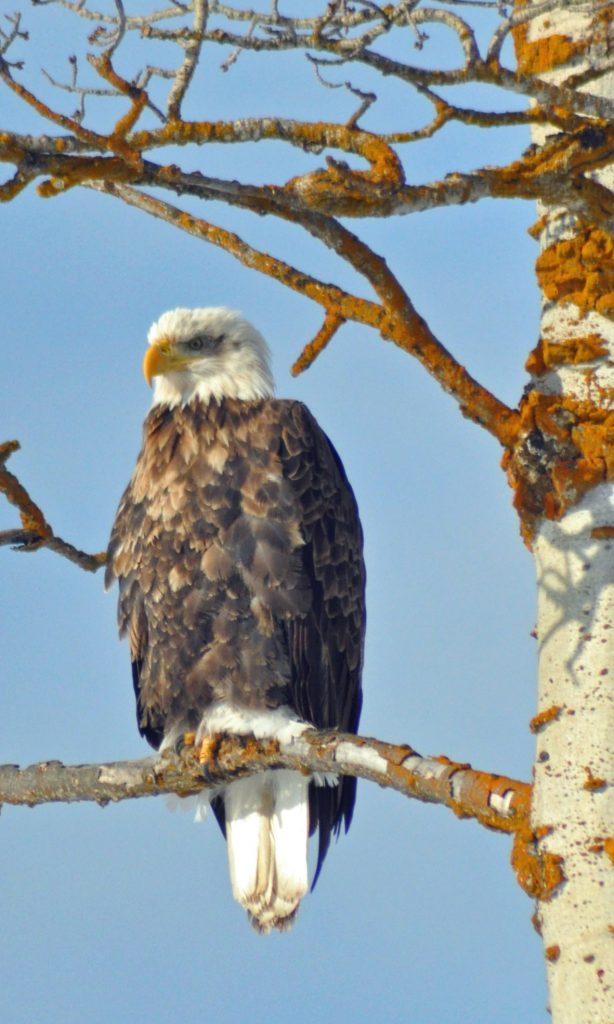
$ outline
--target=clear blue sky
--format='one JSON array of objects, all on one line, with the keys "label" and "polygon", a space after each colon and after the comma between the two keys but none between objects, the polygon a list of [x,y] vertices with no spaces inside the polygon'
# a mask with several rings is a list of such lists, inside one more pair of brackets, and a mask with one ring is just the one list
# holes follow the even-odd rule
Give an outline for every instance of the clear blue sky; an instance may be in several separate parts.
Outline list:
[{"label": "clear blue sky", "polygon": [[[528,780],[534,746],[527,727],[535,702],[534,588],[531,558],[520,541],[496,442],[469,422],[412,359],[367,331],[348,324],[307,375],[293,381],[287,368],[321,323],[319,310],[222,253],[104,197],[80,190],[43,202],[32,189],[1,209],[2,354],[0,434],[23,444],[10,463],[59,534],[88,551],[104,549],[118,499],[131,473],[150,396],[139,369],[148,326],[163,310],[179,305],[229,305],[240,309],[264,332],[273,350],[278,392],[307,402],[340,451],[358,498],[366,535],[369,617],[362,732]],[[254,934],[230,894],[224,844],[212,820],[196,827],[188,815],[169,813],[160,799],[106,807],[4,808],[0,820],[0,1013],[4,1024],[68,1024],[184,1020],[263,1024],[407,1019],[418,1024],[536,1024],[546,1020],[542,946],[530,923],[532,904],[517,886],[509,865],[510,841],[438,808],[426,807],[362,782],[352,831],[332,850],[315,893],[306,898],[293,932],[263,939]],[[1,630],[0,761],[24,764],[47,759],[80,762],[138,757],[149,752],[136,730],[127,648],[116,640],[114,594],[104,595],[101,581],[47,552],[20,556],[2,548],[3,613]],[[504,400],[515,405],[525,381],[524,358],[538,335],[538,301],[532,268],[537,249],[525,231],[536,215],[529,204],[487,202],[400,219],[351,225],[386,257],[436,334],[478,378]],[[217,68],[225,53],[215,51],[196,83],[189,116],[212,117],[270,113],[317,118],[318,99],[329,119],[349,117],[353,101],[345,92],[319,92],[305,58],[284,58],[277,67],[244,55],[226,76]],[[450,129],[406,159],[412,181],[509,157],[529,142],[518,129],[499,137]],[[326,279],[351,286],[354,278],[313,242],[281,225],[210,206],[200,212]],[[318,159],[270,145],[250,151],[216,149],[174,155],[188,166],[262,181],[318,165]],[[67,14],[14,1],[32,33],[25,76],[40,87],[36,59],[65,77]],[[411,127],[419,106],[386,83],[380,106],[364,126]],[[2,92],[0,128],[36,129],[37,121]],[[0,529],[15,525],[14,511],[0,505]]]}]

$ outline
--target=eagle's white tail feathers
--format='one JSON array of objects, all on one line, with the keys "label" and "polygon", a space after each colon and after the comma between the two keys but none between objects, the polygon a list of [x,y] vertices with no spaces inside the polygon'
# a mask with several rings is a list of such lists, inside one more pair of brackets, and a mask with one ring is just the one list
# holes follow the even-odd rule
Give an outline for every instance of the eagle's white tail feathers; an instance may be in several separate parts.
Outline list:
[{"label": "eagle's white tail feathers", "polygon": [[296,772],[285,770],[274,770],[232,783],[225,790],[224,797],[229,867],[233,896],[246,909],[255,928],[266,935],[273,927],[284,931],[293,923],[300,901],[308,890],[307,848],[309,821],[308,779]]}]

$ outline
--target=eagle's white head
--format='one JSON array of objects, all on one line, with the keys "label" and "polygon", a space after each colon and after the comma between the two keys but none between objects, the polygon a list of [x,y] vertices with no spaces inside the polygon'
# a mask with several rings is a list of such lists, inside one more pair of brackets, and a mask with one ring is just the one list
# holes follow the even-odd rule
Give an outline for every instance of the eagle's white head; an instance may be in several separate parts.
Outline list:
[{"label": "eagle's white head", "polygon": [[212,399],[235,398],[250,401],[272,396],[274,391],[269,348],[260,333],[237,312],[223,307],[191,309],[178,308],[165,313],[153,324],[148,333],[149,347],[144,358],[143,371],[149,385],[155,378],[153,403],[174,406],[186,404],[196,397],[207,403]]}]

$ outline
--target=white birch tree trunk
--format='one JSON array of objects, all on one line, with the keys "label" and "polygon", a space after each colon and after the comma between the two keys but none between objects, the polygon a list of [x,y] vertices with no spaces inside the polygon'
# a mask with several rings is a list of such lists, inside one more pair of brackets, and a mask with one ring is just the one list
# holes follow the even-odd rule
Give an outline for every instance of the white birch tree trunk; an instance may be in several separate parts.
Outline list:
[{"label": "white birch tree trunk", "polygon": [[611,526],[614,520],[614,495],[611,483],[591,490],[582,504],[569,512],[560,522],[543,524],[534,545],[538,577],[539,712],[556,711],[537,736],[532,824],[538,835],[538,852],[561,856],[565,881],[539,903],[539,918],[548,966],[551,1011],[556,1024],[606,1024],[614,1019],[613,949],[614,945],[614,867],[608,855],[607,838],[613,834],[614,788],[611,781],[614,750],[614,539],[595,538],[592,531],[600,526]]},{"label": "white birch tree trunk", "polygon": [[[555,204],[539,209],[540,256],[536,267],[543,291],[541,340],[529,361],[537,458],[555,484],[534,526],[533,546],[538,586],[539,689],[532,821],[538,854],[560,857],[564,881],[540,894],[537,918],[545,946],[552,1016],[555,1024],[611,1024],[614,1019],[614,426],[614,261],[611,236]],[[531,68],[548,80],[562,85],[571,74],[612,61],[613,10],[596,3],[564,3],[529,23],[523,40],[516,39],[520,70]],[[580,87],[613,99],[614,75],[610,73]],[[534,130],[534,141],[539,144],[554,128]],[[606,171],[597,180],[612,189],[614,177]]]}]

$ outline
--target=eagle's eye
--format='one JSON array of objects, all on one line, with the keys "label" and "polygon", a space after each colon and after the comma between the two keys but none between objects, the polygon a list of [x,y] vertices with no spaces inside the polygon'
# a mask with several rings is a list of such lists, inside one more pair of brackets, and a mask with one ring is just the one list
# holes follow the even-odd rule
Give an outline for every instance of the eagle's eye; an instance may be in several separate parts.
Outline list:
[{"label": "eagle's eye", "polygon": [[215,337],[204,335],[199,335],[188,340],[184,343],[184,347],[189,351],[194,353],[203,352],[209,352],[217,348],[222,341],[224,336]]}]

